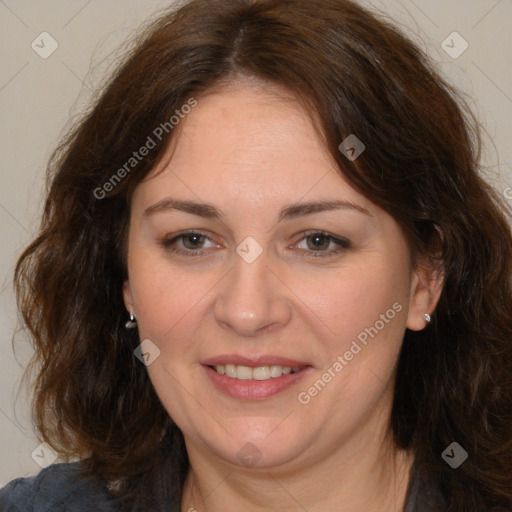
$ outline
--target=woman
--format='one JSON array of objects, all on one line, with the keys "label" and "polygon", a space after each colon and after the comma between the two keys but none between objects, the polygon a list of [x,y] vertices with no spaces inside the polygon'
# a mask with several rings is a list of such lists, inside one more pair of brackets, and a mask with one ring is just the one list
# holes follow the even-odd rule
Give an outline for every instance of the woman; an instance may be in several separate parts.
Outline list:
[{"label": "woman", "polygon": [[15,270],[19,305],[35,343],[38,374],[34,411],[40,435],[65,458],[77,457],[81,462],[52,465],[33,478],[14,481],[1,491],[0,504],[7,510],[121,510],[232,511],[236,510],[455,511],[512,510],[512,300],[510,286],[512,243],[505,206],[478,174],[478,133],[452,89],[433,71],[424,55],[395,29],[348,0],[192,0],[146,30],[95,106],[54,156],[41,233],[22,255]]}]

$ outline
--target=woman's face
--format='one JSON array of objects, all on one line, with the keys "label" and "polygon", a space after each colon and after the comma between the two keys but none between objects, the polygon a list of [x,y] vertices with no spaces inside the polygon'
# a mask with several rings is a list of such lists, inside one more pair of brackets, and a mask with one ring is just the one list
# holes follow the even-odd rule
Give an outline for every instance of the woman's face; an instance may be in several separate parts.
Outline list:
[{"label": "woman's face", "polygon": [[424,328],[423,313],[432,311],[431,295],[418,273],[411,269],[408,249],[403,235],[393,218],[357,192],[342,178],[319,139],[307,114],[280,90],[243,81],[203,97],[181,123],[172,154],[138,186],[133,196],[128,247],[129,278],[124,287],[125,306],[137,316],[139,333],[147,356],[149,376],[164,406],[185,435],[187,447],[237,465],[256,465],[263,468],[299,467],[333,455],[340,446],[360,446],[386,432],[392,399],[394,372],[405,328]]}]

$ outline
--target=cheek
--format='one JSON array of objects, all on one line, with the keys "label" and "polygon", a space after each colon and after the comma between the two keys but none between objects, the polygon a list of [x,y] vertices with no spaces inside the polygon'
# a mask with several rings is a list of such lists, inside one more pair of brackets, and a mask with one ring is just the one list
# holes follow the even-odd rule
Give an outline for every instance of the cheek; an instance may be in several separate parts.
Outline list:
[{"label": "cheek", "polygon": [[[148,253],[140,253],[132,262],[130,281],[134,297],[140,336],[154,340],[161,345],[172,339],[188,339],[187,333],[198,324],[198,316],[205,315],[202,309],[215,282],[212,278],[206,274],[196,274],[173,269],[165,260]],[[181,350],[182,346],[174,344],[173,349]],[[161,349],[168,349],[168,346],[162,346]]]},{"label": "cheek", "polygon": [[[298,401],[302,404],[310,404],[315,413],[329,418],[334,430],[331,435],[336,436],[339,425],[348,425],[346,417],[360,418],[375,408],[389,387],[402,343],[406,320],[407,281],[402,272],[396,273],[389,270],[388,262],[382,261],[381,265],[366,266],[359,268],[352,267],[326,288],[318,285],[313,292],[317,295],[314,306],[321,322],[317,321],[316,352],[320,364],[317,373],[299,389]],[[320,331],[325,332],[328,326],[329,335],[319,335]]]},{"label": "cheek", "polygon": [[[405,325],[405,316],[397,314],[397,310],[405,311],[408,294],[408,283],[406,273],[406,261],[396,259],[394,264],[379,255],[370,255],[365,263],[361,258],[361,264],[349,265],[319,279],[318,277],[304,278],[297,282],[297,295],[305,298],[304,303],[317,319],[318,333],[323,332],[328,335],[321,337],[333,345],[329,351],[343,349],[367,329],[377,324],[377,328],[381,328],[383,320],[386,327],[380,330],[394,334],[401,332]],[[381,320],[381,314],[386,318]]]}]

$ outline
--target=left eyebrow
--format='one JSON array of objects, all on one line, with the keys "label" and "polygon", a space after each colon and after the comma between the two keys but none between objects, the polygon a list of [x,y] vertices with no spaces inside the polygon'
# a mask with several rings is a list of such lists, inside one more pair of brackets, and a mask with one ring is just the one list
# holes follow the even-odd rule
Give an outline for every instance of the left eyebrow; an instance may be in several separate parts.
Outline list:
[{"label": "left eyebrow", "polygon": [[[285,207],[281,211],[278,218],[278,222],[326,211],[341,210],[347,209],[356,211],[370,217],[374,217],[368,210],[358,205],[348,201],[335,200],[331,201],[318,201],[292,204]],[[156,213],[175,210],[191,214],[210,219],[223,220],[225,217],[223,213],[211,204],[179,200],[171,198],[165,198],[146,208],[142,217],[147,217]]]},{"label": "left eyebrow", "polygon": [[335,200],[333,201],[322,201],[299,203],[287,206],[281,212],[279,216],[278,223],[286,219],[291,219],[320,212],[347,209],[354,210],[370,217],[374,216],[366,209],[358,205],[348,201]]}]

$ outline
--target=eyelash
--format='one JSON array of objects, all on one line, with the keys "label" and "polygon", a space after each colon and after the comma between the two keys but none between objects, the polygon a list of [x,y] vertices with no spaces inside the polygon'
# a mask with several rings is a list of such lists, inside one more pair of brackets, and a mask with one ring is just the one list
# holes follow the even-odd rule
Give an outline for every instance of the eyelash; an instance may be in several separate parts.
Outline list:
[{"label": "eyelash", "polygon": [[[325,251],[306,251],[302,257],[309,258],[325,258],[332,257],[352,247],[348,240],[339,238],[323,231],[307,231],[303,236],[295,245],[314,235],[325,238],[330,242],[332,242],[338,246],[335,250]],[[188,231],[177,235],[171,238],[162,240],[161,245],[170,252],[184,255],[188,257],[204,257],[208,255],[204,249],[190,250],[177,248],[173,245],[182,238],[193,236],[200,236],[198,237],[209,239],[207,234],[197,231]]]}]

